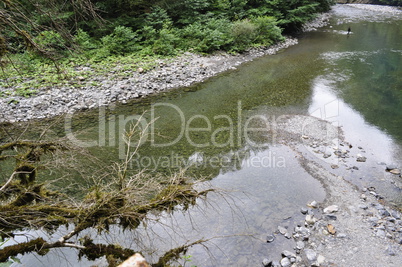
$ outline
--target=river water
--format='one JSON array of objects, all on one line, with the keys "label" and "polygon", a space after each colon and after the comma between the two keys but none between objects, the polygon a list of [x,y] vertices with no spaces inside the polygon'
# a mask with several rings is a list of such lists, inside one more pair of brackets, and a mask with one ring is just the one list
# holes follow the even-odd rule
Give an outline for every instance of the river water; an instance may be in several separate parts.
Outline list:
[{"label": "river water", "polygon": [[[177,211],[172,215],[164,214],[155,216],[154,220],[134,232],[115,229],[108,234],[97,236],[95,241],[114,243],[140,250],[152,261],[161,256],[162,251],[201,239],[209,239],[204,244],[191,247],[188,252],[192,261],[186,265],[207,266],[258,266],[267,255],[279,255],[284,248],[292,250],[294,242],[278,234],[274,243],[268,244],[264,238],[277,230],[278,225],[291,228],[303,218],[299,209],[311,200],[324,201],[326,193],[321,183],[305,170],[298,160],[300,151],[337,175],[341,175],[359,187],[374,186],[390,203],[398,206],[402,204],[401,191],[394,183],[395,178],[384,171],[386,164],[402,165],[402,15],[370,11],[347,6],[335,6],[329,26],[301,36],[298,44],[275,55],[260,58],[192,87],[179,89],[149,98],[142,102],[134,101],[125,105],[110,106],[87,114],[68,118],[76,142],[89,145],[94,142],[95,146],[89,148],[93,154],[108,162],[124,158],[125,147],[120,137],[131,120],[136,121],[139,115],[147,111],[141,119],[142,125],[155,120],[148,130],[148,136],[131,165],[133,171],[140,169],[169,173],[186,166],[194,177],[209,179],[199,187],[213,186],[221,191],[209,194],[207,200],[185,212]],[[366,162],[352,165],[337,161],[338,168],[332,170],[330,166],[334,164],[333,155],[327,159],[307,146],[305,150],[295,149],[293,137],[282,138],[276,127],[288,114],[318,117],[340,127],[339,138],[352,145],[348,150],[351,155],[363,154],[367,158]],[[76,262],[75,250],[65,249],[44,256],[28,255],[20,259],[25,266],[90,266],[88,261]],[[300,128],[299,133],[305,135],[305,129]],[[347,34],[348,26],[352,32]]]}]

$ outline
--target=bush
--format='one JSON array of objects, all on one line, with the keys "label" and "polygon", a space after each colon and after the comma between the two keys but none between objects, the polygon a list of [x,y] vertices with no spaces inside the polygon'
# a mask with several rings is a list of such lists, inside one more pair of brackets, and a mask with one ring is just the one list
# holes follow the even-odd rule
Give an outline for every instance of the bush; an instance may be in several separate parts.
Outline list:
[{"label": "bush", "polygon": [[273,17],[268,16],[264,16],[262,17],[258,17],[252,20],[253,24],[257,27],[257,31],[258,33],[254,42],[263,45],[270,45],[278,41],[282,41],[284,38],[281,33],[283,31],[277,26],[277,20]]},{"label": "bush", "polygon": [[176,53],[176,46],[179,40],[179,39],[176,35],[173,30],[167,29],[163,29],[158,32],[158,38],[154,43],[152,49],[154,53],[161,55],[175,55]]},{"label": "bush", "polygon": [[212,19],[207,21],[207,23],[196,23],[189,25],[180,31],[180,35],[182,40],[182,46],[185,50],[192,49],[198,52],[206,53],[221,49],[223,49],[229,45],[232,41],[229,31],[231,25],[229,21],[224,19]]},{"label": "bush", "polygon": [[243,51],[247,48],[254,42],[257,37],[258,33],[257,29],[259,28],[247,19],[243,20],[234,22],[231,29],[231,34],[233,39],[234,45],[233,49],[237,51]]},{"label": "bush", "polygon": [[137,33],[133,32],[131,28],[123,26],[116,26],[112,34],[103,37],[101,40],[104,51],[105,50],[111,55],[123,55],[137,51],[142,47],[140,47]]},{"label": "bush", "polygon": [[68,47],[65,40],[62,37],[58,32],[52,31],[42,31],[39,35],[34,38],[34,42],[40,46],[49,56],[54,57],[62,57],[68,55]]},{"label": "bush", "polygon": [[96,49],[99,47],[96,41],[91,38],[88,33],[87,33],[81,29],[78,29],[78,30],[75,36],[74,37],[74,41],[82,50],[86,51]]}]

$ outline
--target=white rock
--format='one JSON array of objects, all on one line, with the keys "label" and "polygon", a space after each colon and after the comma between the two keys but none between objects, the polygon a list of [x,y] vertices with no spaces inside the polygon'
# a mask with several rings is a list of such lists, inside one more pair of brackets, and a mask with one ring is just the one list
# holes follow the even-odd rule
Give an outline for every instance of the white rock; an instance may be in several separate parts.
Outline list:
[{"label": "white rock", "polygon": [[339,209],[340,208],[336,205],[332,205],[330,206],[329,206],[324,209],[324,213],[330,213],[337,212]]}]

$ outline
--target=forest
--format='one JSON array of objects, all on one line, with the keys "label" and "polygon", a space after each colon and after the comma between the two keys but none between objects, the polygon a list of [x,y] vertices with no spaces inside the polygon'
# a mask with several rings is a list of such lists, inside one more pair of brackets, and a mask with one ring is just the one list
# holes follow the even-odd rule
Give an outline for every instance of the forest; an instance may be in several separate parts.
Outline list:
[{"label": "forest", "polygon": [[329,11],[332,0],[318,0],[314,1],[300,0],[207,0],[153,0],[149,1],[139,0],[71,0],[67,1],[53,0],[21,0],[15,1],[1,0],[2,7],[0,13],[0,57],[4,65],[6,56],[26,54],[32,59],[39,57],[57,60],[80,55],[92,59],[101,60],[109,56],[133,54],[144,55],[173,55],[185,51],[191,51],[201,53],[210,53],[217,50],[223,50],[231,52],[240,52],[252,46],[269,45],[282,39],[282,35],[299,31],[304,23],[314,17],[316,13]]}]

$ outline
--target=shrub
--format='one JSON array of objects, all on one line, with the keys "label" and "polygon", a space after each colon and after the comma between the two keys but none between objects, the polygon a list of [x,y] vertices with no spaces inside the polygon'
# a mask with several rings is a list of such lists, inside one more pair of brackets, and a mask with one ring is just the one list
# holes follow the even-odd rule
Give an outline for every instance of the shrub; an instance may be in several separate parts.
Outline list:
[{"label": "shrub", "polygon": [[46,53],[52,57],[56,57],[65,56],[68,54],[68,47],[65,40],[62,37],[58,32],[52,31],[43,31],[39,33],[39,35],[34,38],[34,42],[40,46]]},{"label": "shrub", "polygon": [[257,27],[257,33],[258,33],[254,42],[259,44],[266,45],[270,45],[276,42],[276,41],[280,41],[284,39],[284,38],[281,33],[282,31],[277,25],[277,20],[273,17],[268,16],[264,16],[262,17],[258,17],[252,20],[253,24]]},{"label": "shrub", "polygon": [[179,39],[178,38],[173,30],[164,28],[158,32],[158,38],[154,43],[152,48],[154,53],[161,55],[174,55],[176,54],[176,50],[175,48],[177,44]]},{"label": "shrub", "polygon": [[252,44],[257,37],[258,33],[257,29],[259,28],[247,19],[243,20],[234,22],[231,29],[231,34],[233,38],[234,44],[234,45],[233,49],[239,51],[243,51]]},{"label": "shrub", "polygon": [[123,26],[116,26],[112,34],[105,36],[101,38],[103,48],[111,55],[122,55],[130,53],[137,51],[141,48],[138,41],[138,35],[134,32],[133,32],[131,28]]},{"label": "shrub", "polygon": [[86,51],[98,48],[98,46],[97,42],[90,37],[89,34],[81,29],[78,29],[78,30],[75,36],[74,37],[74,41],[82,50]]},{"label": "shrub", "polygon": [[196,23],[189,25],[180,31],[180,35],[182,40],[182,46],[186,49],[192,49],[198,52],[206,53],[225,48],[232,42],[229,32],[231,25],[229,21],[224,19],[209,19],[205,24],[200,23]]}]

